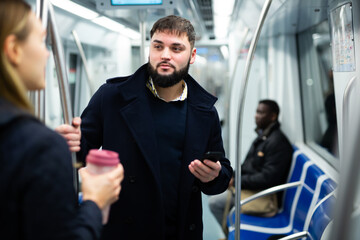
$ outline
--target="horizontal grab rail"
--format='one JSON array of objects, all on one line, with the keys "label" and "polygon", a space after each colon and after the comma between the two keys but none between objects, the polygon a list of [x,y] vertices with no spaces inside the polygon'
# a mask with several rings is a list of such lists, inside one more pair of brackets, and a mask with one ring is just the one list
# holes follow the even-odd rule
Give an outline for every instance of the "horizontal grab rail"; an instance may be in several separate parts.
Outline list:
[{"label": "horizontal grab rail", "polygon": [[[295,181],[297,182],[293,182],[279,185],[266,189],[255,194],[247,198],[240,201],[240,204],[241,206],[260,197],[268,195],[274,193],[278,192],[292,188],[300,186],[303,183],[300,181]],[[234,224],[231,218],[229,220],[229,225],[231,226],[235,225]],[[235,210],[235,208],[233,208],[229,213],[229,215],[232,215]]]},{"label": "horizontal grab rail", "polygon": [[301,232],[295,233],[285,237],[278,239],[279,240],[294,240],[303,238],[308,236],[308,232],[307,231],[303,231]]},{"label": "horizontal grab rail", "polygon": [[296,181],[298,182],[295,182],[284,184],[267,189],[257,193],[245,199],[241,200],[241,205],[243,205],[256,199],[267,195],[275,193],[281,191],[291,188],[300,186],[303,183],[300,181]]}]

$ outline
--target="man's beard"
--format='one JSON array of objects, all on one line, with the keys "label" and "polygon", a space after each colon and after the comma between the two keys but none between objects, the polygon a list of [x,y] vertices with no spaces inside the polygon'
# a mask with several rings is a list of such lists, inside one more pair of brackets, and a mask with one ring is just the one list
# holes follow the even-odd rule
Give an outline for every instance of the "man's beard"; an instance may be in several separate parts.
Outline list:
[{"label": "man's beard", "polygon": [[148,64],[148,71],[153,81],[154,85],[159,86],[157,87],[167,88],[173,86],[178,83],[182,80],[187,76],[190,64],[190,58],[187,64],[184,68],[183,68],[177,71],[174,66],[169,63],[165,61],[161,62],[157,64],[157,68],[161,64],[169,64],[174,70],[175,71],[171,74],[167,75],[163,75],[159,74],[155,68],[150,64],[150,61]]}]

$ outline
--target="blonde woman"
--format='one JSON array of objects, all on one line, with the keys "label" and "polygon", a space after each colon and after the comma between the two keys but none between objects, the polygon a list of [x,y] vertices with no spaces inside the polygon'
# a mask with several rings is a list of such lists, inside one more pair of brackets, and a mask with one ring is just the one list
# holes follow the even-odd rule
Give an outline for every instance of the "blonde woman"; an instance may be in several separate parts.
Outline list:
[{"label": "blonde woman", "polygon": [[47,60],[49,54],[44,43],[46,32],[28,4],[21,0],[0,0],[0,44],[1,48],[0,71],[0,229],[1,239],[48,239],[99,239],[102,226],[101,208],[116,201],[120,191],[120,184],[123,178],[123,169],[120,163],[116,169],[105,175],[94,176],[81,169],[80,173],[83,180],[83,202],[79,207],[73,184],[71,158],[69,148],[64,138],[46,127],[32,115],[32,107],[27,98],[26,91],[45,88],[45,78],[44,74]]}]

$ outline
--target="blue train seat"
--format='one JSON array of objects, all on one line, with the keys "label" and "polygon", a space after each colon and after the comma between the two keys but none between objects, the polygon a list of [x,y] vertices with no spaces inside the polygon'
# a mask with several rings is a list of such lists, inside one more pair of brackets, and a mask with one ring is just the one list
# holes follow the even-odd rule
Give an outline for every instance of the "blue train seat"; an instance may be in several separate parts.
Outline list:
[{"label": "blue train seat", "polygon": [[325,229],[330,222],[333,218],[334,210],[336,199],[333,193],[331,193],[326,197],[322,199],[317,206],[310,220],[310,223],[308,228],[308,232],[307,232],[310,239],[317,240],[321,239],[322,235],[323,234]]},{"label": "blue train seat", "polygon": [[[299,232],[303,231],[307,220],[319,202],[336,188],[336,183],[325,175],[323,171],[314,164],[311,160],[298,150],[294,152],[292,164],[287,182],[301,182],[298,187],[285,190],[283,201],[283,209],[278,212],[275,216],[268,218],[241,214],[240,221],[240,231],[241,239],[255,239],[259,240],[268,238],[275,235],[289,235],[295,232]],[[228,217],[229,240],[234,239],[234,234],[235,212],[233,208]]]},{"label": "blue train seat", "polygon": [[299,239],[316,240],[320,240],[326,228],[333,218],[334,211],[333,211],[336,199],[333,192],[332,192],[326,196],[317,203],[312,212],[307,219],[304,227],[304,231],[295,233],[281,238],[275,238],[281,240],[292,240]]}]

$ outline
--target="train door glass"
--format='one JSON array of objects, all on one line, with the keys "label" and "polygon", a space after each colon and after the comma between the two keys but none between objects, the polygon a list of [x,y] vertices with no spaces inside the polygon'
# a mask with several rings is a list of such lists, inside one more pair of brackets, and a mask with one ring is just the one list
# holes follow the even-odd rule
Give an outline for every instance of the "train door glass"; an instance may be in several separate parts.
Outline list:
[{"label": "train door glass", "polygon": [[332,64],[329,24],[327,20],[318,25],[302,32],[297,35],[300,69],[300,83],[301,87],[304,125],[304,132],[306,144],[308,145],[335,167],[338,167],[338,142],[335,101],[331,62]]}]

